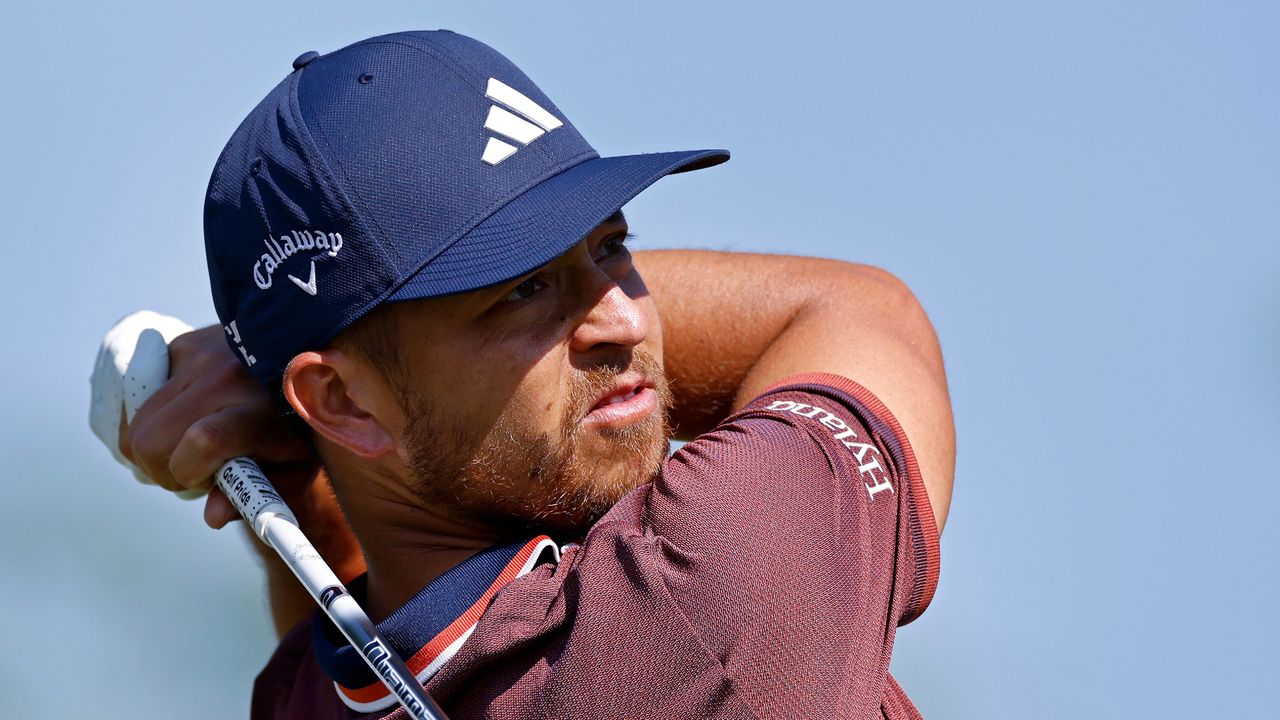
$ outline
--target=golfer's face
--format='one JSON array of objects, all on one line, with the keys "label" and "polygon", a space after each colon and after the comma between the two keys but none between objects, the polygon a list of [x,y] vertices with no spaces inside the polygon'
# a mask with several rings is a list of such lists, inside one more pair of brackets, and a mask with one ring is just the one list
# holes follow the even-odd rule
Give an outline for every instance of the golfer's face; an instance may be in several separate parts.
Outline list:
[{"label": "golfer's face", "polygon": [[[625,246],[627,225],[618,213],[564,255],[532,273],[496,287],[422,303],[401,326],[406,374],[413,393],[445,424],[460,430],[440,437],[466,438],[472,446],[458,449],[508,473],[509,495],[527,495],[526,503],[561,503],[564,493],[580,491],[617,496],[649,478],[666,447],[661,329],[655,308]],[[536,513],[536,507],[512,508],[512,514]],[[576,487],[534,487],[558,483]],[[570,526],[582,518],[563,518]]]}]

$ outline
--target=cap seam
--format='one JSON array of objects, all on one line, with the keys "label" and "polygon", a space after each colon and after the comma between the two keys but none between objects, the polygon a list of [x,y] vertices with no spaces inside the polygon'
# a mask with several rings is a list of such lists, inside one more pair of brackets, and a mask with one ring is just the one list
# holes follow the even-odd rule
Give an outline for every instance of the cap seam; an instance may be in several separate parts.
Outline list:
[{"label": "cap seam", "polygon": [[[352,184],[344,166],[340,163],[336,166],[345,182],[340,183],[337,178],[337,174],[330,165],[329,161],[319,150],[319,141],[323,141],[330,154],[334,154],[333,149],[322,129],[314,133],[301,113],[298,97],[298,87],[304,68],[295,73],[288,98],[290,111],[312,147],[307,149],[314,151],[317,163],[341,200],[358,220],[362,230],[368,232],[370,225],[376,229],[378,242],[374,243],[383,260],[394,267],[398,271],[402,264],[398,251],[393,255],[387,250],[388,235],[373,215],[367,211],[367,202],[353,187],[350,191],[347,186]],[[356,210],[356,201],[360,202],[360,210]]]},{"label": "cap seam", "polygon": [[[468,84],[474,92],[483,94],[479,80],[480,74],[476,72],[445,47],[428,39],[404,33],[398,33],[393,36],[395,40],[383,40],[389,44],[396,44],[429,54],[451,65],[450,69]],[[410,38],[430,47],[423,47],[410,42]]]},{"label": "cap seam", "polygon": [[[487,87],[480,87],[487,84],[483,78],[484,73],[478,72],[469,64],[447,47],[432,39],[406,33],[399,33],[395,36],[415,40],[439,52],[432,54],[442,59],[446,58],[458,67],[453,70],[476,92],[487,98]],[[535,151],[544,162],[552,162],[554,158],[549,149],[543,145],[527,144],[524,149]],[[425,52],[431,52],[427,49],[411,45],[407,42],[397,43]],[[526,74],[520,71],[536,88],[537,86]]]}]

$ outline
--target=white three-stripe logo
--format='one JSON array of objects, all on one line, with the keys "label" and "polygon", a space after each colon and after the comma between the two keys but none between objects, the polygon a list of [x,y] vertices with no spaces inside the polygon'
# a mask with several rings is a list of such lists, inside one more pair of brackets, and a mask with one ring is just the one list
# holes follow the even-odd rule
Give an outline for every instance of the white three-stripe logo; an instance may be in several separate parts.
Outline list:
[{"label": "white three-stripe logo", "polygon": [[[527,145],[544,134],[562,126],[562,122],[519,91],[494,78],[489,78],[485,96],[496,103],[490,107],[484,126],[488,130],[522,145]],[[518,147],[499,138],[489,137],[482,156],[483,161],[495,166],[517,152]]]}]

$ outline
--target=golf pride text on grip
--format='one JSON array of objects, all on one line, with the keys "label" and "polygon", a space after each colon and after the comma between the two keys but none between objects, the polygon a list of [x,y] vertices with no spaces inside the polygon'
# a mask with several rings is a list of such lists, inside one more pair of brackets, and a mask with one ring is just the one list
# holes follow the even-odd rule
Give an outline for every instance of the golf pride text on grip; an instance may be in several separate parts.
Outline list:
[{"label": "golf pride text on grip", "polygon": [[254,461],[245,458],[237,458],[224,463],[217,476],[218,486],[260,538],[266,541],[265,530],[267,522],[274,517],[281,517],[296,526],[298,522],[288,507]]}]

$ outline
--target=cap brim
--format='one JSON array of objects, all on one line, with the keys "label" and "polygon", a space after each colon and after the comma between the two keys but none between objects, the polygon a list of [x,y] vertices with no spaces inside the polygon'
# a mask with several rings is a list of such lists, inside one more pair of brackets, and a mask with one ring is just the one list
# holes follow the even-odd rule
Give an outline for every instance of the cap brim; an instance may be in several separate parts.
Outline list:
[{"label": "cap brim", "polygon": [[390,302],[429,298],[483,288],[524,275],[563,254],[644,189],[666,175],[718,165],[730,158],[726,150],[698,150],[589,159],[536,185],[508,203],[422,267],[386,299]]}]

